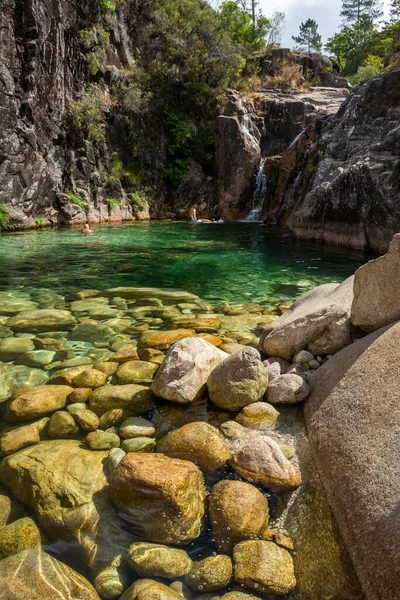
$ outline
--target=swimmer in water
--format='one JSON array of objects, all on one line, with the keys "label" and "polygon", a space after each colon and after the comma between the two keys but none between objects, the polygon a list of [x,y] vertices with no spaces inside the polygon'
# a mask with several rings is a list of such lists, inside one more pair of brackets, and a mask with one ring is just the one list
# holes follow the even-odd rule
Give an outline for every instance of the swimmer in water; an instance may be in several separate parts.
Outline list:
[{"label": "swimmer in water", "polygon": [[81,231],[82,234],[86,235],[90,235],[94,230],[91,230],[88,223],[86,223],[84,227]]},{"label": "swimmer in water", "polygon": [[196,208],[197,210],[197,206],[196,204],[191,207],[189,215],[191,221],[196,222],[197,220],[197,213]]}]

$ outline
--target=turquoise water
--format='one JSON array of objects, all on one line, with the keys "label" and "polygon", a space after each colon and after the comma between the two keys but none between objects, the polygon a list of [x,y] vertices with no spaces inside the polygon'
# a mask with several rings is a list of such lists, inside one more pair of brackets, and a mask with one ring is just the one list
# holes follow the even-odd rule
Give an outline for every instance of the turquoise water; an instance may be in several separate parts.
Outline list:
[{"label": "turquoise water", "polygon": [[45,288],[62,294],[83,289],[103,289],[120,286],[176,287],[192,292],[214,303],[222,301],[236,302],[251,301],[267,304],[296,298],[310,288],[321,283],[342,281],[370,257],[357,251],[295,240],[286,232],[275,228],[264,228],[252,223],[194,224],[187,222],[148,222],[131,224],[97,226],[95,233],[88,237],[82,235],[79,228],[40,231],[0,235],[0,290],[15,289],[30,292]]}]

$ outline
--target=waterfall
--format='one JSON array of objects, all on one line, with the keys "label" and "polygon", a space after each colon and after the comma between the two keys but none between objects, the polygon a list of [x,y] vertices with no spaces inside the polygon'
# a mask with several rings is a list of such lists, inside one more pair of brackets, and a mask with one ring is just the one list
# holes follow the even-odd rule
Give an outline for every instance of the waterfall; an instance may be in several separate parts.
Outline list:
[{"label": "waterfall", "polygon": [[257,131],[250,117],[247,113],[242,116],[242,127],[245,134],[253,148],[257,153],[260,151],[259,140],[255,137],[254,133],[254,129]]},{"label": "waterfall", "polygon": [[290,144],[287,149],[289,149],[293,147],[300,139],[302,136],[306,131],[306,129],[303,129],[295,138]]},{"label": "waterfall", "polygon": [[261,221],[261,215],[265,198],[267,191],[267,180],[266,176],[264,172],[264,168],[267,158],[261,158],[260,164],[258,172],[256,178],[256,184],[255,191],[253,197],[253,208],[244,220],[244,221],[249,222],[257,222]]}]

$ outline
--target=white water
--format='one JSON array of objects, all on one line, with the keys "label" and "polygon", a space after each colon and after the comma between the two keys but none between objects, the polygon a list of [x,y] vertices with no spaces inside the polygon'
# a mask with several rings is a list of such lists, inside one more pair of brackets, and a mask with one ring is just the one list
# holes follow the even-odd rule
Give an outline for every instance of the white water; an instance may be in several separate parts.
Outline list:
[{"label": "white water", "polygon": [[254,125],[249,114],[244,114],[242,117],[242,124],[243,130],[253,149],[257,151],[257,154],[260,150],[259,141],[254,134],[254,130],[258,131],[257,130]]},{"label": "white water", "polygon": [[260,222],[263,206],[267,191],[267,180],[266,176],[264,172],[264,167],[267,159],[262,157],[256,179],[256,186],[253,198],[253,207],[249,214],[245,217],[244,221],[249,222]]},{"label": "white water", "polygon": [[289,149],[293,147],[299,140],[305,132],[306,130],[307,129],[303,129],[290,144],[287,149]]}]

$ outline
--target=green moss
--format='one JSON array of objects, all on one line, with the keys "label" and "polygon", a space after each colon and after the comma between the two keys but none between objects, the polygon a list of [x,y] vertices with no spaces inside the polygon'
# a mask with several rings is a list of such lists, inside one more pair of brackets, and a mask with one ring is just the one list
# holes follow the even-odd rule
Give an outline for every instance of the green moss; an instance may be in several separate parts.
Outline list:
[{"label": "green moss", "polygon": [[9,220],[9,216],[5,207],[4,204],[0,203],[0,229],[6,227],[6,224],[7,226]]},{"label": "green moss", "polygon": [[70,191],[69,191],[64,194],[69,198],[69,202],[74,205],[78,206],[81,210],[85,212],[87,209],[88,205],[88,201],[75,194],[74,192]]},{"label": "green moss", "polygon": [[121,207],[122,205],[121,201],[115,198],[108,198],[107,201],[110,206],[116,206]]}]

